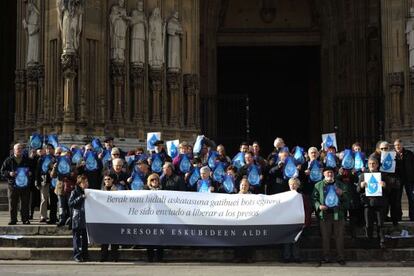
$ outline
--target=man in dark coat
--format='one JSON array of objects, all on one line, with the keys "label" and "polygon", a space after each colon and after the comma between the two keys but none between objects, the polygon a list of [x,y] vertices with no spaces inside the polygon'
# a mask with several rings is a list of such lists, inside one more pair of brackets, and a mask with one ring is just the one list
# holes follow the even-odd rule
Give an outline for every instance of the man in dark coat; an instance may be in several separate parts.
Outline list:
[{"label": "man in dark coat", "polygon": [[[9,206],[10,218],[9,225],[15,225],[17,222],[17,214],[19,199],[21,202],[21,217],[23,224],[30,224],[29,217],[30,188],[28,184],[26,187],[18,187],[16,184],[17,168],[26,168],[30,169],[32,164],[28,157],[23,155],[23,145],[19,143],[14,145],[13,150],[13,155],[8,157],[3,163],[0,171],[2,176],[7,179],[8,185],[8,194]],[[29,176],[30,178],[30,171]]]},{"label": "man in dark coat", "polygon": [[396,152],[396,174],[399,176],[401,185],[400,190],[399,199],[400,203],[403,191],[403,186],[407,196],[409,207],[409,215],[410,221],[414,221],[414,196],[413,192],[414,186],[414,156],[413,152],[404,148],[401,140],[397,138],[394,142],[394,148]]}]

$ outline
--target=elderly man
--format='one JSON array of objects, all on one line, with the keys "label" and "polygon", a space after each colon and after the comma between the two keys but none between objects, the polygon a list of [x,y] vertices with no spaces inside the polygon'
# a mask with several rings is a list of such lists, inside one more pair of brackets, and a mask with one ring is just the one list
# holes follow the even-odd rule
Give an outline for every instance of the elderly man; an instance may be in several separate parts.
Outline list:
[{"label": "elderly man", "polygon": [[[317,183],[315,185],[312,196],[312,202],[320,221],[320,225],[323,247],[323,255],[320,264],[329,262],[330,241],[333,229],[334,238],[336,243],[337,256],[337,260],[340,265],[345,265],[344,254],[344,233],[345,217],[348,204],[348,195],[345,184],[337,180],[335,180],[334,169],[330,167],[325,167],[323,173],[324,179]],[[328,193],[333,189],[334,195]],[[332,201],[326,199],[333,197],[334,197]]]},{"label": "elderly man", "polygon": [[166,162],[163,166],[163,174],[161,177],[161,184],[162,190],[164,190],[185,191],[185,185],[184,181],[182,177],[174,173],[174,167],[172,163],[170,162]]},{"label": "elderly man", "polygon": [[409,207],[409,215],[410,221],[414,221],[414,195],[413,191],[414,187],[414,156],[413,152],[403,147],[403,142],[399,139],[394,140],[394,148],[396,152],[396,172],[399,177],[401,184],[399,191],[399,198],[397,198],[399,208],[401,205],[401,199],[404,187],[407,196]]},{"label": "elderly man", "polygon": [[10,218],[9,225],[15,225],[17,222],[17,212],[18,208],[19,200],[21,201],[21,217],[23,224],[30,224],[29,217],[29,204],[30,198],[29,181],[27,178],[27,185],[24,187],[16,185],[17,172],[18,168],[25,168],[29,169],[31,165],[31,161],[27,157],[23,155],[23,145],[19,143],[14,145],[13,150],[13,155],[8,157],[3,163],[0,171],[2,176],[7,179],[8,183],[8,195]]}]

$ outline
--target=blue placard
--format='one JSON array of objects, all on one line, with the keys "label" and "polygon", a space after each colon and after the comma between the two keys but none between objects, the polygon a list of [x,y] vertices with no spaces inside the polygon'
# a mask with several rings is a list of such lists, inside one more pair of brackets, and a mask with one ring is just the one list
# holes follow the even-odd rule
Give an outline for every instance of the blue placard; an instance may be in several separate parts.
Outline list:
[{"label": "blue placard", "polygon": [[25,167],[18,167],[16,171],[15,186],[15,187],[20,188],[27,188],[29,183],[29,178],[28,176],[29,168]]}]

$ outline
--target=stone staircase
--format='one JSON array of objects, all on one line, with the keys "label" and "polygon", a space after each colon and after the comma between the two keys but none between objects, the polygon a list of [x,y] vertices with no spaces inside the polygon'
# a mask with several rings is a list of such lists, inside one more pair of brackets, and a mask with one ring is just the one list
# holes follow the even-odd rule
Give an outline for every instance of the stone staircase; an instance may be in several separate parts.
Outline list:
[{"label": "stone staircase", "polygon": [[[71,232],[66,228],[60,228],[48,225],[34,224],[30,225],[0,226],[0,235],[11,235],[0,237],[0,260],[48,260],[59,261],[70,260],[72,255],[72,239]],[[350,261],[385,261],[389,262],[414,261],[414,238],[386,239],[386,249],[379,249],[377,242],[363,238],[361,229],[357,238],[353,239],[347,234],[345,238],[346,258]],[[233,249],[227,248],[174,247],[165,249],[165,260],[175,262],[231,262],[233,258]],[[306,261],[316,261],[320,259],[321,253],[321,240],[318,226],[315,223],[304,233],[299,242],[302,259]],[[256,247],[255,254],[255,261],[262,262],[280,261],[281,251],[281,246]],[[129,261],[146,261],[146,248],[139,248],[135,249],[128,247],[120,249],[120,260]],[[408,230],[410,234],[414,232],[414,222],[402,222],[398,230],[387,223],[386,231],[389,235],[394,231],[398,232],[401,228]],[[99,245],[91,245],[89,249],[90,259],[96,262],[100,257],[100,250]],[[331,247],[334,248],[334,240]]]},{"label": "stone staircase", "polygon": [[[31,225],[20,225],[8,226],[7,183],[0,183],[0,260],[30,260],[53,261],[64,261],[71,260],[72,254],[72,232],[65,227],[60,228],[53,225],[40,224],[37,219],[39,215],[37,211]],[[364,238],[362,228],[357,234],[356,240],[351,238],[349,230],[347,226],[345,241],[345,251],[347,260],[362,262],[367,261],[384,262],[414,262],[414,238],[398,238],[386,240],[386,249],[380,249],[376,241],[370,241]],[[234,249],[228,248],[175,247],[165,249],[165,260],[169,262],[232,262]],[[299,242],[301,250],[301,256],[304,261],[316,261],[320,259],[321,253],[321,239],[316,220],[314,220],[311,227],[305,230]],[[255,250],[255,261],[262,262],[272,262],[281,260],[281,245],[277,246],[259,247]],[[120,249],[120,260],[129,261],[146,261],[146,250],[142,246],[134,249],[129,246]],[[386,223],[385,232],[395,236],[404,229],[414,236],[414,222],[403,221],[398,228],[394,228],[390,223]],[[90,259],[95,262],[100,259],[100,245],[90,245],[89,249]],[[405,208],[403,219],[407,219],[406,203],[402,203]],[[330,247],[336,247],[333,239]]]}]

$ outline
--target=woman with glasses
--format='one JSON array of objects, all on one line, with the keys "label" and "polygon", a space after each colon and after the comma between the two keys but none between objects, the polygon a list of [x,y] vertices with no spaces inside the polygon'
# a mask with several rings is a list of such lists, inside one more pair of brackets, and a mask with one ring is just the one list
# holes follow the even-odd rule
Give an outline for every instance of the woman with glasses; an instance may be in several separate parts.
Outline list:
[{"label": "woman with glasses", "polygon": [[[152,262],[156,261],[161,262],[163,259],[163,248],[155,246],[151,246],[147,247],[147,254],[148,262]],[[154,173],[150,174],[147,179],[147,185],[143,188],[146,190],[156,191],[162,189],[160,182],[160,178],[158,174]]]}]

